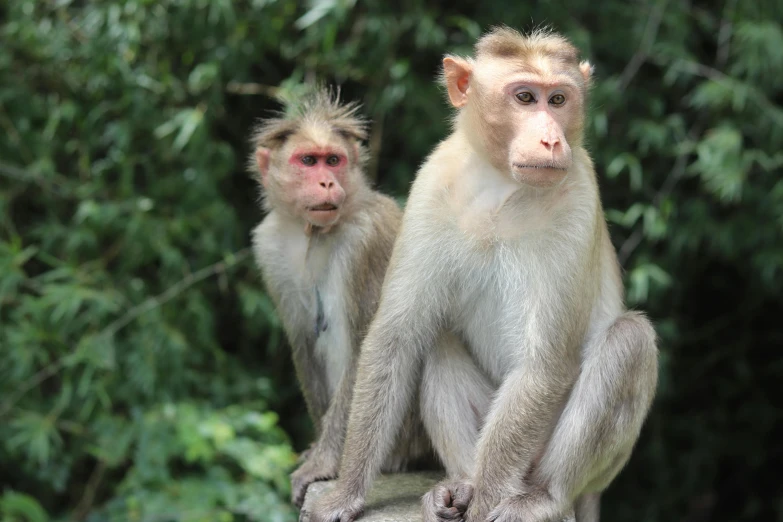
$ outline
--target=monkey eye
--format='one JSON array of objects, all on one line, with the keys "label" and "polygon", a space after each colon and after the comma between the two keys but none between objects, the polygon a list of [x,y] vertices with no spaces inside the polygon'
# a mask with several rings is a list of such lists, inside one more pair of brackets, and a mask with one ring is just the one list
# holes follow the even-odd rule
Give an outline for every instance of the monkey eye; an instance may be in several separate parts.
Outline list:
[{"label": "monkey eye", "polygon": [[306,155],[301,158],[301,163],[307,166],[312,166],[316,164],[316,159],[314,156],[310,155]]},{"label": "monkey eye", "polygon": [[518,92],[515,96],[520,103],[527,104],[534,103],[535,99],[531,93],[527,91]]},{"label": "monkey eye", "polygon": [[331,155],[327,157],[326,163],[330,166],[335,166],[339,164],[340,160],[340,158],[336,155]]},{"label": "monkey eye", "polygon": [[561,106],[565,103],[566,99],[564,95],[562,94],[555,94],[549,99],[549,103],[552,105],[557,106]]}]

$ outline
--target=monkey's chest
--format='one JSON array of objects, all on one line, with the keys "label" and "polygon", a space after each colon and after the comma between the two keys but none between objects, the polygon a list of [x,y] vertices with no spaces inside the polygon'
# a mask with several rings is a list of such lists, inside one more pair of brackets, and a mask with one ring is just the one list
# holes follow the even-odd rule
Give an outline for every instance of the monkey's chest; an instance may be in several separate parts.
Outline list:
[{"label": "monkey's chest", "polygon": [[[256,240],[257,256],[262,265],[267,284],[273,287],[273,293],[276,297],[276,304],[289,338],[303,340],[307,346],[308,363],[317,368],[318,384],[329,390],[331,396],[335,391],[352,354],[347,316],[346,293],[348,274],[345,251],[334,247],[341,242],[328,238],[310,237],[303,234],[300,228],[288,227],[272,222],[267,233],[263,227]],[[276,224],[283,228],[279,230],[271,226]]]},{"label": "monkey's chest", "polygon": [[461,283],[457,288],[454,316],[463,338],[477,363],[498,383],[505,378],[510,368],[517,367],[524,354],[523,347],[527,345],[536,332],[535,317],[535,307],[541,304],[534,281],[535,270],[524,262],[516,252],[501,251],[466,269],[457,278]]},{"label": "monkey's chest", "polygon": [[350,362],[351,352],[351,339],[349,334],[345,290],[344,275],[335,270],[327,273],[316,279],[310,295],[310,306],[308,312],[309,324],[302,326],[311,328],[311,334],[315,340],[314,345],[314,355],[321,363],[328,388],[333,395],[346,368]]}]

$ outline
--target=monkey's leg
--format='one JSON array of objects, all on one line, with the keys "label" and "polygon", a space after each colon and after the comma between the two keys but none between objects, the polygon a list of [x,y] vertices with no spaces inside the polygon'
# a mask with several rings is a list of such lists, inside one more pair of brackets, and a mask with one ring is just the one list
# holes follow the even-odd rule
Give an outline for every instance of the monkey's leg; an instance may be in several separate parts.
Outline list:
[{"label": "monkey's leg", "polygon": [[525,481],[530,492],[504,501],[493,511],[490,519],[499,522],[540,522],[554,520],[568,512],[574,504],[583,518],[577,518],[578,522],[594,522],[598,515],[598,499],[584,498],[606,488],[628,460],[652,401],[657,383],[657,353],[654,328],[642,314],[627,311],[585,347],[581,371],[542,457]]},{"label": "monkey's leg", "polygon": [[422,500],[423,521],[430,522],[461,519],[472,497],[473,487],[467,480],[472,474],[475,461],[475,451],[478,434],[490,405],[493,387],[487,378],[476,365],[460,340],[452,334],[444,334],[425,361],[420,394],[421,411],[423,422],[434,448],[447,472],[449,479],[435,486]]},{"label": "monkey's leg", "polygon": [[475,450],[479,432],[489,408],[494,389],[489,380],[477,366],[461,341],[454,334],[446,333],[439,340],[437,345],[425,360],[420,393],[421,413],[424,425],[435,449],[450,478],[463,478],[471,476],[475,462]]},{"label": "monkey's leg", "polygon": [[599,522],[600,504],[600,493],[596,492],[597,493],[589,493],[581,495],[577,500],[575,504],[575,512],[577,522]]}]

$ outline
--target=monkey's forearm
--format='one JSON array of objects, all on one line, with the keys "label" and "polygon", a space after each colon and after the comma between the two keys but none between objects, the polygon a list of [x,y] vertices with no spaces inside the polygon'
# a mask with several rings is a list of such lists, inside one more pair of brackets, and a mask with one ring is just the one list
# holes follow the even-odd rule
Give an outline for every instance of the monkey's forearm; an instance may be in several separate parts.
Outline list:
[{"label": "monkey's forearm", "polygon": [[292,356],[297,377],[308,411],[315,426],[316,433],[320,433],[322,429],[322,420],[329,407],[328,399],[329,395],[321,369],[312,349],[304,342],[297,342],[291,341]]},{"label": "monkey's forearm", "polygon": [[330,459],[338,465],[343,448],[356,374],[356,362],[354,358],[344,372],[337,390],[326,412],[321,420],[321,430],[314,449],[317,455]]},{"label": "monkey's forearm", "polygon": [[526,365],[505,378],[478,444],[476,474],[474,478],[477,493],[487,493],[499,499],[510,495],[519,494],[522,481],[534,460],[541,452],[549,436],[560,410],[575,379],[575,372],[564,369],[555,370],[537,365]]},{"label": "monkey's forearm", "polygon": [[349,491],[356,497],[363,498],[372,481],[391,449],[411,398],[418,357],[416,353],[387,357],[390,352],[405,350],[405,342],[388,332],[377,335],[369,335],[364,345],[360,360],[339,476],[344,490]]}]

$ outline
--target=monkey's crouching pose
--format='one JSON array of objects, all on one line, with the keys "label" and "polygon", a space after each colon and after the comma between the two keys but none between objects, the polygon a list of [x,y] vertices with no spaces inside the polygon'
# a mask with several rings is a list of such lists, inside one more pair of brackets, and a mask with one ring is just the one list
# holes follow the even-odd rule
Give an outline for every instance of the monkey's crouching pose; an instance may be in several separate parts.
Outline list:
[{"label": "monkey's crouching pose", "polygon": [[439,145],[419,171],[411,192],[384,284],[379,309],[364,340],[346,440],[337,486],[302,517],[311,522],[352,521],[361,513],[367,491],[412,404],[418,404],[428,434],[450,477],[423,498],[424,521],[465,520],[469,522],[537,522],[569,520],[598,521],[599,496],[628,460],[653,398],[657,380],[656,333],[641,313],[625,311],[619,268],[601,207],[594,168],[583,144],[584,112],[592,66],[578,60],[577,50],[561,36],[540,30],[526,37],[502,27],[479,39],[474,58],[445,57],[443,78],[451,103],[458,108],[452,135]]},{"label": "monkey's crouching pose", "polygon": [[[366,154],[360,142],[365,138],[365,122],[356,116],[357,108],[354,104],[341,105],[329,91],[320,90],[298,104],[290,107],[288,116],[264,121],[254,135],[255,149],[251,164],[263,188],[264,206],[269,213],[253,233],[253,244],[256,260],[289,340],[299,381],[318,434],[317,440],[305,456],[301,465],[291,476],[293,503],[301,505],[308,485],[314,481],[335,478],[344,440],[360,344],[377,307],[382,283],[402,213],[393,200],[369,188],[362,169]],[[409,461],[422,455],[429,446],[416,411],[406,418],[407,427],[383,467],[391,472],[403,469]]]}]

